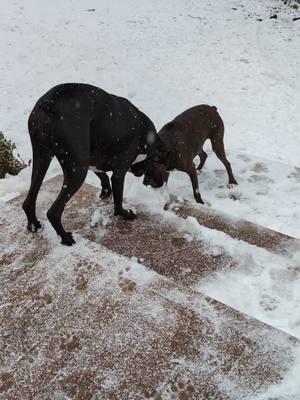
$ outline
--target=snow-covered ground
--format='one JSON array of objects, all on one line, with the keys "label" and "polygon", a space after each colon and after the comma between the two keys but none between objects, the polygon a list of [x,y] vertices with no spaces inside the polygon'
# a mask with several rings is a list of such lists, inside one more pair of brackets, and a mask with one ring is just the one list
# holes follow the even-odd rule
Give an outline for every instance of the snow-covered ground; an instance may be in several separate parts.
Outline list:
[{"label": "snow-covered ground", "polygon": [[[127,0],[123,2],[103,0],[91,6],[96,10],[91,12],[85,1],[67,1],[63,3],[57,0],[41,4],[36,0],[10,2],[1,0],[0,31],[0,100],[1,118],[0,129],[17,144],[19,153],[26,160],[31,159],[31,149],[27,129],[27,119],[34,102],[53,85],[63,82],[76,81],[93,83],[111,92],[128,97],[152,118],[158,129],[166,122],[190,106],[205,103],[217,105],[226,127],[225,142],[228,155],[240,185],[232,193],[225,190],[226,177],[221,164],[214,156],[209,158],[205,172],[200,179],[200,186],[203,196],[212,206],[285,233],[300,237],[300,116],[300,68],[299,63],[300,31],[298,22],[292,22],[293,13],[286,7],[282,8],[276,20],[268,18],[272,13],[272,6],[281,5],[279,0],[244,2],[236,0],[203,2],[183,1],[139,1]],[[0,182],[0,196],[27,189],[30,174],[26,171],[20,177]],[[189,179],[178,174],[172,176],[169,189],[190,195]]]},{"label": "snow-covered ground", "polygon": [[[26,160],[31,159],[31,148],[27,128],[27,119],[35,101],[52,86],[58,83],[76,81],[92,83],[114,93],[127,97],[152,118],[158,129],[166,122],[190,106],[204,103],[216,105],[225,123],[225,147],[239,185],[231,190],[227,189],[227,176],[223,166],[207,146],[209,156],[203,171],[199,176],[200,190],[203,198],[211,207],[296,237],[300,238],[300,24],[291,20],[297,14],[278,0],[220,0],[216,1],[170,0],[159,1],[109,0],[94,1],[74,0],[43,2],[36,0],[1,0],[0,25],[0,129],[17,144],[19,154]],[[252,265],[253,269],[214,276],[198,285],[205,293],[269,323],[278,319],[276,326],[294,334],[299,335],[299,319],[294,315],[300,310],[300,252],[296,251],[290,255],[291,270],[285,275],[279,259],[259,253],[259,261]],[[161,205],[161,195],[142,185],[141,180],[127,174],[125,196],[129,201],[142,203],[150,207],[156,201]],[[29,187],[31,169],[27,168],[18,176],[0,180],[0,198],[6,200]],[[170,193],[192,200],[192,191],[188,176],[179,172],[173,172],[168,185]],[[47,177],[61,173],[58,164],[53,161]],[[281,394],[296,393],[297,388],[282,386]],[[236,255],[240,244],[224,240],[224,247],[233,246]],[[271,299],[275,308],[263,313],[265,303]],[[279,9],[277,19],[269,19],[277,5]],[[90,183],[99,184],[91,173],[88,177]]]}]

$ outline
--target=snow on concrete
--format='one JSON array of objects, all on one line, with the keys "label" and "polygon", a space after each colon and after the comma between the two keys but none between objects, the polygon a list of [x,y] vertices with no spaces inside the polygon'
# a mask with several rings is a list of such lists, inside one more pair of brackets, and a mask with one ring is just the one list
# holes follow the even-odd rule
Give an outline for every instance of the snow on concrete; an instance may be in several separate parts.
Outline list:
[{"label": "snow on concrete", "polygon": [[[288,333],[300,338],[300,293],[299,288],[300,282],[299,263],[293,259],[294,253],[292,253],[292,259],[286,256],[274,254],[262,248],[234,239],[222,232],[204,227],[199,225],[195,218],[188,217],[182,227],[188,234],[206,244],[207,251],[216,255],[226,252],[239,261],[239,268],[234,270],[228,270],[214,273],[204,279],[196,286],[199,291],[206,294],[243,312],[255,316],[259,319]],[[300,245],[297,251],[300,255]]]},{"label": "snow on concrete", "polygon": [[[267,400],[274,399],[291,400],[295,400],[299,399],[300,387],[299,379],[300,371],[300,347],[295,352],[295,361],[291,368],[284,378],[280,384],[270,386],[265,393],[255,396],[256,400]],[[248,400],[254,400],[252,395]]]},{"label": "snow on concrete", "polygon": [[[11,223],[6,236],[1,236],[0,250],[9,262],[0,269],[4,284],[0,310],[6,323],[1,326],[4,340],[9,344],[3,347],[5,364],[0,367],[1,376],[11,376],[10,396],[14,399],[21,387],[25,391],[36,390],[41,399],[49,398],[49,390],[55,398],[62,398],[64,393],[71,394],[72,390],[64,383],[73,376],[81,377],[83,371],[98,384],[89,388],[97,398],[111,398],[110,391],[120,398],[145,398],[140,395],[139,385],[147,380],[152,392],[154,386],[163,399],[168,399],[175,381],[192,384],[193,394],[190,398],[198,399],[202,390],[209,390],[209,398],[216,399],[210,390],[220,394],[220,398],[242,399],[250,394],[257,395],[264,392],[268,382],[276,382],[293,362],[296,343],[288,336],[274,329],[174,282],[136,262],[117,255],[97,243],[89,241],[78,234],[77,245],[70,249],[60,246],[47,223],[41,237],[26,235],[20,230],[18,220],[24,218],[20,209],[5,203],[0,210],[1,221],[11,222],[15,216],[17,221]],[[23,245],[21,251],[14,259],[14,238]],[[86,388],[82,380],[76,379],[75,384],[79,383],[82,394]],[[42,257],[36,251],[36,240],[42,249]],[[43,375],[50,370],[54,375]]]}]

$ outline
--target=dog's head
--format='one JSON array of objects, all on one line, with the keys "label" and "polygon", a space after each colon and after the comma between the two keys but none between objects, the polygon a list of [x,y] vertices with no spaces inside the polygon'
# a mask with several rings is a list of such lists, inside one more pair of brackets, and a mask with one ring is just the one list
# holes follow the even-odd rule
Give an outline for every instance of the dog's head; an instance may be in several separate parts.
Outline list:
[{"label": "dog's head", "polygon": [[144,161],[139,162],[131,166],[131,172],[136,176],[140,176],[144,175],[143,184],[147,186],[150,185],[155,188],[161,187],[167,179],[167,175],[166,162],[168,153],[165,145],[158,137],[154,147],[151,152]]}]

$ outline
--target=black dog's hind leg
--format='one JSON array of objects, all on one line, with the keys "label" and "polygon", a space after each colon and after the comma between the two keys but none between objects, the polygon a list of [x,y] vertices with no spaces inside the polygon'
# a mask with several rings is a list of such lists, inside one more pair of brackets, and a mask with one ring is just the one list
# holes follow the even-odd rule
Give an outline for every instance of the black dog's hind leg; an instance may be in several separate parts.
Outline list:
[{"label": "black dog's hind leg", "polygon": [[114,209],[115,207],[114,216],[119,215],[123,217],[124,219],[128,219],[133,220],[136,216],[132,210],[125,210],[122,205],[123,201],[123,192],[125,176],[126,172],[113,172],[112,179],[111,177],[112,182],[112,186],[114,203]]},{"label": "black dog's hind leg", "polygon": [[49,167],[52,157],[52,152],[47,148],[41,145],[33,143],[33,161],[31,183],[29,191],[25,200],[22,206],[28,220],[28,225],[27,227],[30,232],[35,232],[42,227],[36,216],[36,201],[38,193],[46,173]]},{"label": "black dog's hind leg", "polygon": [[95,172],[95,173],[99,179],[100,179],[102,188],[100,196],[101,199],[105,199],[109,197],[112,193],[110,182],[108,175],[104,172]]},{"label": "black dog's hind leg", "polygon": [[200,171],[201,171],[204,165],[207,158],[207,153],[202,150],[202,151],[198,153],[198,154],[200,158],[200,163],[198,167],[196,168]]},{"label": "black dog's hind leg", "polygon": [[63,170],[64,176],[64,180],[63,185],[59,194],[57,198],[48,211],[47,216],[52,225],[57,233],[62,239],[61,243],[70,246],[75,243],[71,232],[66,232],[63,227],[61,221],[62,214],[67,203],[82,185],[85,179],[88,169],[88,165],[84,166],[80,163],[72,162],[69,157],[68,162],[61,164]]}]

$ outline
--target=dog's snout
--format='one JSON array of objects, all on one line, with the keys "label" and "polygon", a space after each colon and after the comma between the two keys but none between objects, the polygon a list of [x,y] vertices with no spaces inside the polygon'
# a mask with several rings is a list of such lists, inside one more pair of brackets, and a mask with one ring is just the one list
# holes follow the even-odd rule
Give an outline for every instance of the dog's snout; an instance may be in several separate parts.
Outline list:
[{"label": "dog's snout", "polygon": [[158,188],[162,186],[163,185],[163,181],[161,184],[153,179],[150,179],[149,185],[150,184],[152,188]]},{"label": "dog's snout", "polygon": [[143,183],[145,186],[151,185],[150,184],[150,178],[149,177],[145,177]]},{"label": "dog's snout", "polygon": [[145,186],[149,186],[149,185],[154,188],[158,187],[159,186],[155,180],[155,179],[145,176],[147,177],[145,177],[143,182]]}]

